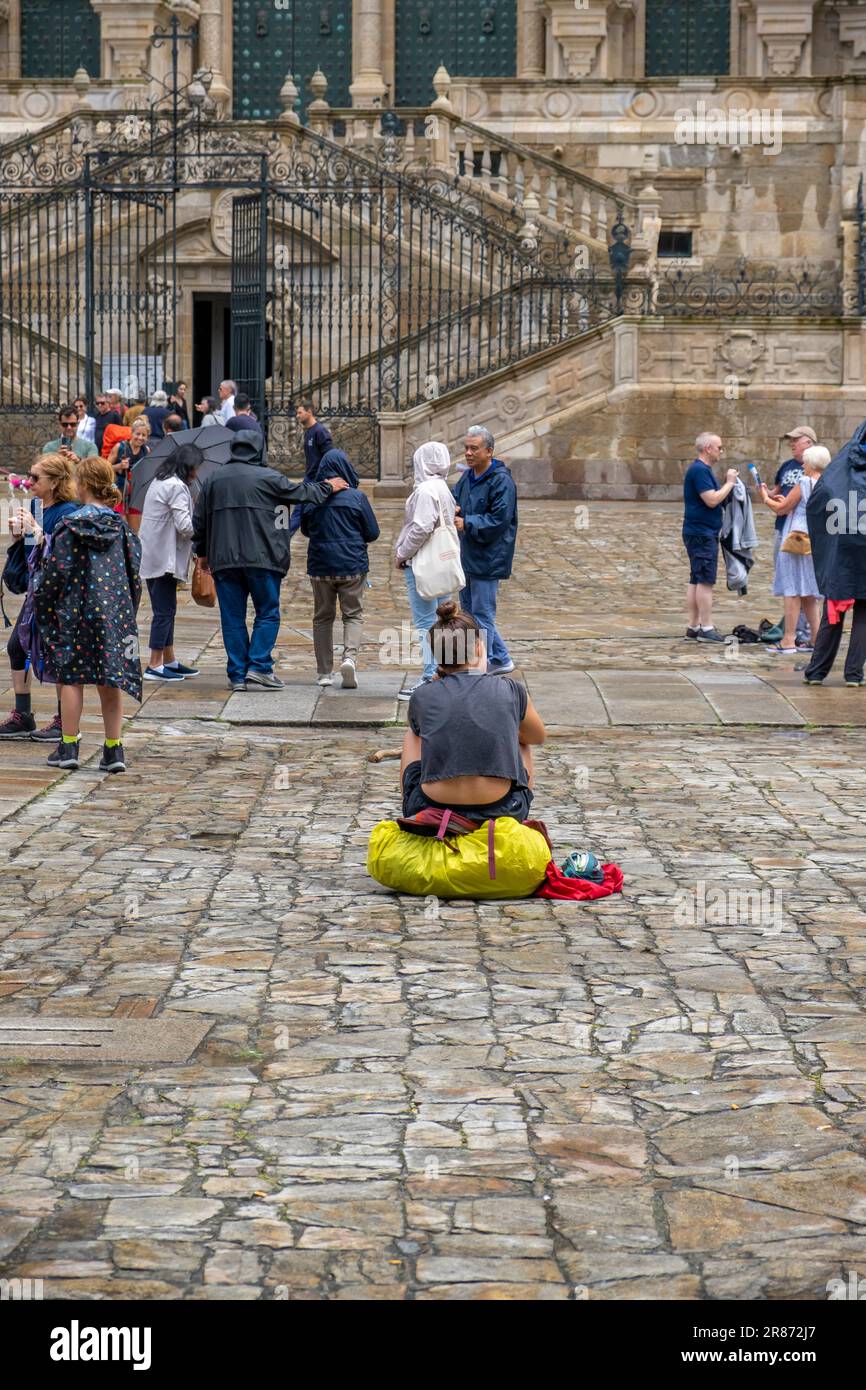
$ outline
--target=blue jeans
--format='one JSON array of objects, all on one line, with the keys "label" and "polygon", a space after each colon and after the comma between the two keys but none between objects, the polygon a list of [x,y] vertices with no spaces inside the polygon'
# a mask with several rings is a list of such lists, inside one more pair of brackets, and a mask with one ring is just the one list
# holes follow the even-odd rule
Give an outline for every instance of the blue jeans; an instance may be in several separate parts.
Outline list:
[{"label": "blue jeans", "polygon": [[468,575],[466,586],[460,593],[460,603],[462,610],[472,614],[486,633],[488,663],[494,665],[506,664],[511,658],[503,640],[496,627],[496,608],[499,579],[483,579]]},{"label": "blue jeans", "polygon": [[405,571],[407,588],[414,630],[420,635],[424,665],[423,678],[432,679],[437,673],[437,664],[433,658],[428,632],[436,620],[436,609],[446,596],[432,599],[424,599],[418,593],[411,565],[407,565]]},{"label": "blue jeans", "polygon": [[[223,640],[227,655],[227,672],[230,682],[243,681],[250,670],[267,673],[273,672],[272,651],[279,631],[280,617],[279,599],[282,576],[277,572],[260,568],[235,569],[221,569],[214,577],[220,613]],[[247,606],[249,597],[253,602],[255,617],[251,636],[247,629]]]}]

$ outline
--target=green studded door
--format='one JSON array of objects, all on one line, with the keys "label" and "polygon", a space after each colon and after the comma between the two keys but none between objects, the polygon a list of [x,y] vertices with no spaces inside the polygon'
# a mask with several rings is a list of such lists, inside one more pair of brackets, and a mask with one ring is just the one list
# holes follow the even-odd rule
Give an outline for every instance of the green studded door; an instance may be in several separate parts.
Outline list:
[{"label": "green studded door", "polygon": [[335,108],[350,105],[349,86],[351,79],[351,20],[352,0],[233,0],[233,78],[234,114],[237,119],[269,119],[278,116],[282,109],[278,93],[291,69],[299,94],[297,109],[302,118],[312,96],[307,83],[318,67],[328,79],[327,101]]},{"label": "green studded door", "polygon": [[428,106],[433,99],[432,76],[443,62],[451,76],[495,77],[516,75],[516,0],[396,0],[396,81],[395,104],[399,106]]},{"label": "green studded door", "polygon": [[646,49],[645,72],[648,77],[727,75],[729,71],[731,0],[646,0]]},{"label": "green studded door", "polygon": [[91,77],[100,77],[100,21],[89,0],[21,0],[21,24],[22,78],[69,78],[81,67],[85,68]]}]

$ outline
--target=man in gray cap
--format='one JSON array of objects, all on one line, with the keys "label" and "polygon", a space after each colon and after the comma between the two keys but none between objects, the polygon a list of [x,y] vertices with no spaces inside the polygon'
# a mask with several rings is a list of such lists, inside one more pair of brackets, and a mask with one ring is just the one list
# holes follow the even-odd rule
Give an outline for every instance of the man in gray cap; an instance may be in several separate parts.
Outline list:
[{"label": "man in gray cap", "polygon": [[[803,455],[808,448],[818,443],[815,431],[809,425],[798,425],[784,435],[784,439],[790,441],[791,456],[779,466],[775,476],[773,487],[768,490],[771,497],[786,497],[804,476],[802,464]],[[810,646],[809,626],[802,610],[797,623],[797,645]],[[774,570],[786,521],[786,516],[777,516],[775,523],[774,542]],[[780,624],[784,627],[784,619]]]}]

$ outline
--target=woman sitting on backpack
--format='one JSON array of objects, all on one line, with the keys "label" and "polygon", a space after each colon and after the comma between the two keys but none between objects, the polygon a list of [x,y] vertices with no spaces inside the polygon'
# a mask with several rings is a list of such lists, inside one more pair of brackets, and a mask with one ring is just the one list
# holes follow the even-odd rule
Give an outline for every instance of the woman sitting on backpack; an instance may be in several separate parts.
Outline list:
[{"label": "woman sitting on backpack", "polygon": [[413,816],[426,807],[453,809],[480,821],[507,816],[522,822],[528,818],[533,795],[533,760],[531,746],[545,742],[545,728],[524,686],[506,676],[488,675],[484,633],[474,616],[460,610],[457,601],[449,598],[437,607],[437,621],[429,632],[438,677],[414,690],[408,707],[409,730],[404,737],[400,771],[404,818]]},{"label": "woman sitting on backpack", "polygon": [[[29,476],[30,485],[29,496],[42,504],[41,525],[29,507],[22,507],[12,520],[15,531],[33,540],[25,549],[30,550],[28,588],[6,648],[11,664],[15,709],[0,726],[0,738],[55,742],[62,738],[58,687],[58,712],[47,726],[37,730],[31,702],[33,665],[35,647],[34,583],[47,555],[54,530],[63,518],[79,508],[75,485],[75,461],[66,455],[53,454],[37,457],[31,466]],[[48,670],[37,670],[40,679],[51,676]]]}]

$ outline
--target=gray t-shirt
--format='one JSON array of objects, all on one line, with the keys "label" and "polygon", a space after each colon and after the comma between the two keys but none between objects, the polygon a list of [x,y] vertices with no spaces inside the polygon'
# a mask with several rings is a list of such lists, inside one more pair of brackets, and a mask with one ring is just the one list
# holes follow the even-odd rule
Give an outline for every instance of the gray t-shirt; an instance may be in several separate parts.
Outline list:
[{"label": "gray t-shirt", "polygon": [[408,719],[410,727],[422,739],[421,782],[433,782],[461,776],[475,775],[508,779],[517,787],[527,787],[526,771],[519,750],[519,725],[526,713],[528,697],[525,687],[508,677],[465,671],[446,676],[423,685],[413,693],[409,703]]}]

